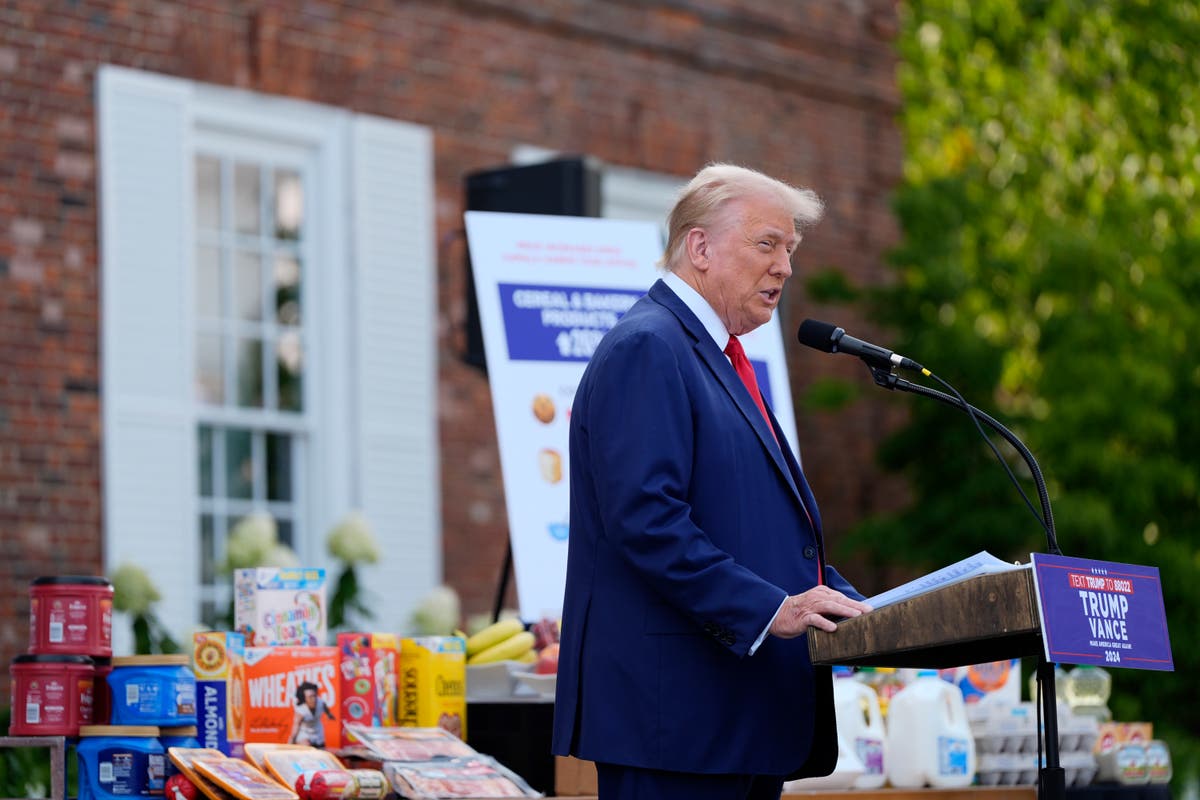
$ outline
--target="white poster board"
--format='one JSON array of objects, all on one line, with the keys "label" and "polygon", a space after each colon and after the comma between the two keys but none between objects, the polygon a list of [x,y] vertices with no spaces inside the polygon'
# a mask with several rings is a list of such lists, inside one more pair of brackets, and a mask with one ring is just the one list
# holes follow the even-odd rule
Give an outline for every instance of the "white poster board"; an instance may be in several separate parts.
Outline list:
[{"label": "white poster board", "polygon": [[[599,340],[660,275],[656,265],[662,247],[657,227],[653,223],[606,219],[471,211],[464,214],[493,404],[521,617],[526,621],[561,616],[569,529],[568,452],[569,411],[586,363]],[[795,443],[794,419],[778,317],[741,339],[764,392],[790,442]]]}]

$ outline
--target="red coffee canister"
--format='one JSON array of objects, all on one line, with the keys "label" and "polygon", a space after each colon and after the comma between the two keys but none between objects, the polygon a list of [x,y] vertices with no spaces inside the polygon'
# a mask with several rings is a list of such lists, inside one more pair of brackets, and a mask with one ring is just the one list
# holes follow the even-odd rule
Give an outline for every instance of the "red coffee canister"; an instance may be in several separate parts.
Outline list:
[{"label": "red coffee canister", "polygon": [[35,654],[61,654],[112,657],[112,609],[113,587],[106,578],[94,576],[49,576],[34,579],[31,584],[30,639],[29,652]]},{"label": "red coffee canister", "polygon": [[23,654],[15,657],[10,666],[12,692],[9,734],[15,736],[77,736],[81,725],[91,725],[93,709],[93,681],[94,669],[92,659],[81,655],[49,655]]}]

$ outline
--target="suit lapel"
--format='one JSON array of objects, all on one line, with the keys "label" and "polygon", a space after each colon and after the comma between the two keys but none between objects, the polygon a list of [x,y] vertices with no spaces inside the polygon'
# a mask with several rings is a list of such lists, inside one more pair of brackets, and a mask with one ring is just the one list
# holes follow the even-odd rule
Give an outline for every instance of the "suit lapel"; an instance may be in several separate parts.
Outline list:
[{"label": "suit lapel", "polygon": [[755,432],[761,444],[789,485],[799,502],[807,508],[803,492],[798,488],[796,476],[800,474],[797,468],[794,474],[781,451],[786,440],[776,424],[778,442],[756,405],[725,355],[718,348],[707,331],[686,305],[660,279],[649,290],[650,297],[673,313],[692,338],[696,352],[734,402],[745,420]]}]

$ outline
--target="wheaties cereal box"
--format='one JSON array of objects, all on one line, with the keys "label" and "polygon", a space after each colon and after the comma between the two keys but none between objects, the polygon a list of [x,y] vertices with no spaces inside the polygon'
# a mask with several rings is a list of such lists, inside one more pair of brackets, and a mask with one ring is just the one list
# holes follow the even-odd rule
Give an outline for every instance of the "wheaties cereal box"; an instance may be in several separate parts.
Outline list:
[{"label": "wheaties cereal box", "polygon": [[325,570],[320,568],[272,568],[261,567],[234,570],[235,628],[245,636],[246,646],[258,647],[280,645],[323,646],[326,642],[326,601]]},{"label": "wheaties cereal box", "polygon": [[339,704],[338,649],[332,647],[274,646],[276,647],[246,647],[246,742],[266,742],[303,744],[330,749],[341,745],[341,724],[338,715]]},{"label": "wheaties cereal box", "polygon": [[413,727],[440,727],[466,740],[465,662],[466,658],[465,638],[452,636],[426,636],[401,639],[399,725]]},{"label": "wheaties cereal box", "polygon": [[398,725],[397,712],[397,672],[400,659],[400,640],[394,634],[366,633],[339,633],[337,639],[340,662],[341,698],[341,718],[344,723],[357,723],[372,727],[390,727]]},{"label": "wheaties cereal box", "polygon": [[196,680],[198,738],[204,748],[218,750],[229,757],[242,757],[245,738],[245,683],[244,638],[239,632],[195,632],[193,642],[192,665]]}]

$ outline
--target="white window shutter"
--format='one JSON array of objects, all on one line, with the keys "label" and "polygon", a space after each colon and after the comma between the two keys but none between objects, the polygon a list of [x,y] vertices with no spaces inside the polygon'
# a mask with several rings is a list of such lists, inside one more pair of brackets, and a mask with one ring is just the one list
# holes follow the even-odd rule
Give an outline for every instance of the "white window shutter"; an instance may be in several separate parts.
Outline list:
[{"label": "white window shutter", "polygon": [[[109,575],[125,561],[146,570],[163,597],[154,610],[175,637],[186,637],[196,623],[195,434],[190,415],[191,354],[188,321],[191,317],[187,273],[189,232],[188,89],[184,82],[119,68],[101,67],[98,82],[102,303],[102,337],[103,473],[105,570]],[[114,653],[133,653],[129,625],[119,617],[114,623]]]},{"label": "white window shutter", "polygon": [[384,630],[405,629],[411,608],[441,581],[440,492],[436,405],[436,274],[433,207],[432,136],[426,127],[358,115],[352,122],[353,332],[356,355],[354,402],[359,506],[375,531],[383,552],[382,562],[365,570],[361,578],[376,611],[374,623]]}]

